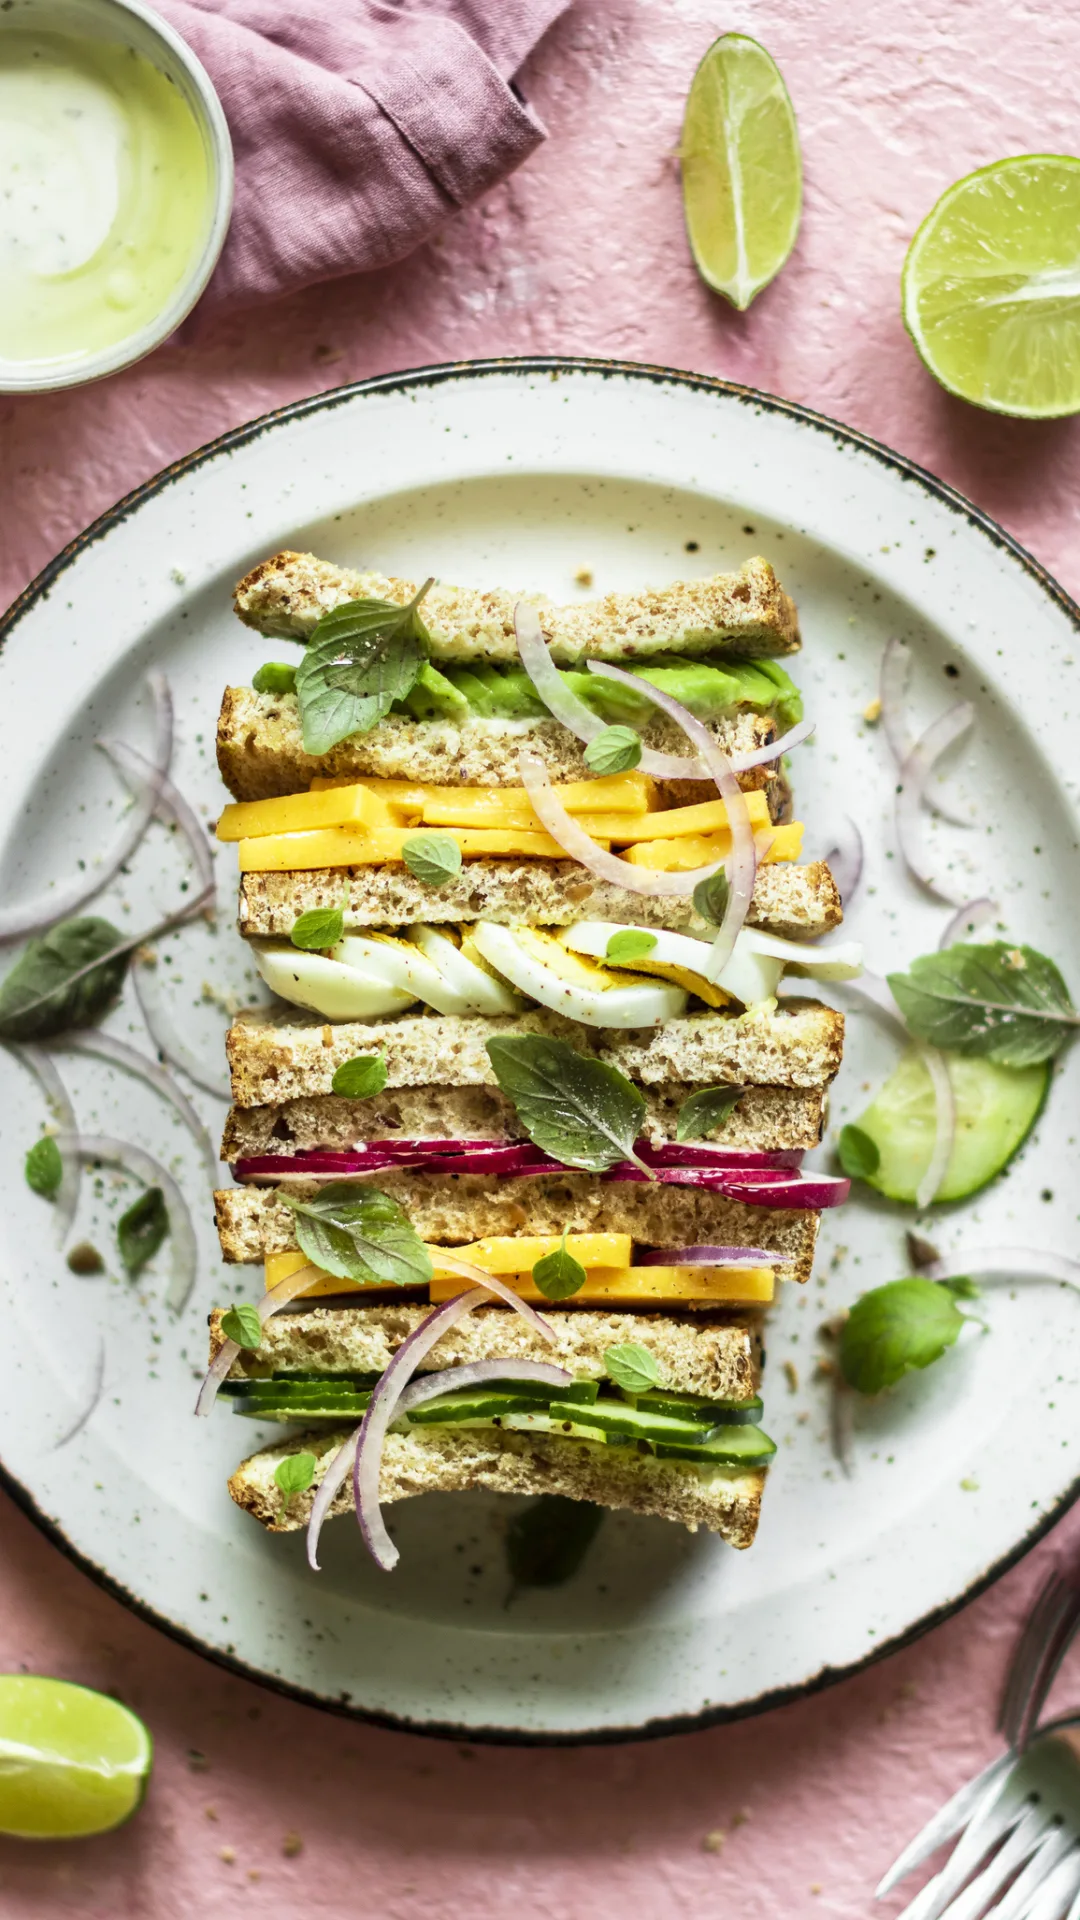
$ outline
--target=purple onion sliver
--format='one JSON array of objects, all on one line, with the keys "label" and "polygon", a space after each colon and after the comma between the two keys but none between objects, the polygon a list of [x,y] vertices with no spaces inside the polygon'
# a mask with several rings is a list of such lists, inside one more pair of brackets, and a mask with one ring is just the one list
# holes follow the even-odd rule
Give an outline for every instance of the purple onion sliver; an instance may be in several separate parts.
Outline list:
[{"label": "purple onion sliver", "polygon": [[[904,713],[912,658],[910,650],[904,642],[894,637],[887,642],[882,657],[880,686],[881,722],[891,752],[897,766],[901,767],[910,753],[912,744],[908,734]],[[962,816],[943,801],[924,793],[922,802],[932,812],[955,825],[970,826],[971,820]]]},{"label": "purple onion sliver", "polygon": [[945,950],[958,941],[973,934],[988,921],[996,916],[999,910],[999,903],[986,895],[964,903],[949,920],[938,943],[939,951]]},{"label": "purple onion sliver", "polygon": [[637,1144],[638,1157],[648,1166],[663,1167],[671,1165],[713,1167],[777,1168],[782,1167],[799,1168],[804,1156],[804,1149],[742,1149],[691,1143],[665,1142],[658,1146],[640,1140]]},{"label": "purple onion sliver", "polygon": [[317,1555],[322,1526],[339,1489],[353,1470],[361,1428],[357,1426],[330,1460],[317,1489],[309,1520],[306,1539],[307,1560],[313,1571],[320,1571]]},{"label": "purple onion sliver", "polygon": [[[56,1119],[66,1135],[72,1138],[77,1137],[78,1129],[74,1108],[69,1094],[50,1054],[41,1046],[31,1043],[6,1043],[10,1052],[32,1073],[45,1093]],[[55,1219],[58,1244],[63,1247],[76,1215],[81,1182],[81,1164],[78,1154],[71,1150],[60,1149],[63,1173],[55,1204]]]},{"label": "purple onion sliver", "polygon": [[100,1161],[132,1174],[148,1187],[161,1187],[168,1215],[172,1262],[171,1277],[164,1296],[165,1304],[178,1314],[184,1310],[195,1282],[197,1267],[197,1244],[190,1213],[183,1193],[169,1170],[141,1147],[111,1137],[61,1133],[56,1136],[59,1151],[77,1154],[82,1163]]},{"label": "purple onion sliver", "polygon": [[934,1046],[922,1046],[919,1053],[929,1074],[933,1090],[935,1107],[935,1133],[930,1159],[916,1191],[916,1205],[922,1209],[930,1206],[938,1193],[951,1161],[956,1136],[956,1109],[954,1093],[945,1056]]},{"label": "purple onion sliver", "polygon": [[70,1032],[59,1037],[55,1044],[65,1050],[101,1058],[141,1079],[169,1103],[180,1117],[199,1149],[211,1190],[217,1182],[219,1160],[210,1135],[189,1099],[164,1068],[118,1037],[99,1029],[91,1029],[84,1032]]},{"label": "purple onion sliver", "polygon": [[922,839],[921,811],[924,803],[927,781],[936,762],[971,726],[975,712],[970,702],[962,701],[952,707],[929,727],[909,753],[901,768],[895,812],[897,836],[905,863],[913,877],[931,894],[954,905],[959,904],[956,893],[937,877],[929,866]]},{"label": "purple onion sliver", "polygon": [[849,907],[860,882],[864,861],[864,844],[862,835],[856,823],[848,816],[844,816],[844,823],[833,846],[824,854],[825,861],[831,872],[845,909]]},{"label": "purple onion sliver", "polygon": [[928,1276],[937,1280],[966,1277],[982,1281],[1028,1278],[1035,1280],[1050,1280],[1080,1289],[1080,1262],[1061,1253],[1027,1248],[992,1247],[968,1250],[942,1258],[926,1269]]},{"label": "purple onion sliver", "polygon": [[765,1207],[780,1211],[824,1210],[844,1204],[850,1192],[850,1180],[834,1176],[815,1175],[793,1182],[778,1182],[773,1185],[748,1185],[734,1181],[723,1190],[729,1198],[751,1206]]},{"label": "purple onion sliver", "polygon": [[804,719],[772,742],[745,754],[732,756],[730,764],[733,772],[737,774],[777,760],[810,738],[815,730],[816,722]]},{"label": "purple onion sliver", "polygon": [[[226,1071],[195,1054],[175,1024],[166,1006],[162,989],[165,970],[154,960],[146,960],[137,955],[132,970],[135,993],[150,1040],[161,1058],[182,1071],[195,1085],[216,1098],[227,1100],[231,1098],[229,1075]],[[212,901],[212,891],[207,891],[207,901]]]}]

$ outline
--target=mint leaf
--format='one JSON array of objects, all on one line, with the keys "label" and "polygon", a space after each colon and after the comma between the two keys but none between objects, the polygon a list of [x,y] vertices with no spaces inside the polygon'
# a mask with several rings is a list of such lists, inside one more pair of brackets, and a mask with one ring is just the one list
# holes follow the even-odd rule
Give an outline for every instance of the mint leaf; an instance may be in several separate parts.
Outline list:
[{"label": "mint leaf", "polygon": [[612,725],[605,728],[592,739],[585,748],[584,760],[591,773],[601,776],[616,774],[636,768],[640,762],[642,753],[642,742],[637,732],[628,726]]},{"label": "mint leaf", "polygon": [[564,1230],[562,1246],[537,1260],[532,1269],[532,1278],[539,1291],[549,1300],[556,1301],[570,1297],[584,1285],[587,1277],[585,1267],[566,1250],[566,1231]]},{"label": "mint leaf", "polygon": [[847,1124],[842,1128],[838,1143],[838,1155],[843,1172],[850,1178],[870,1179],[880,1168],[880,1150],[872,1137],[854,1124]]},{"label": "mint leaf", "polygon": [[428,635],[417,610],[434,581],[430,578],[406,607],[377,599],[359,599],[334,608],[318,621],[295,677],[305,752],[322,756],[346,738],[368,731],[411,691],[423,666]]},{"label": "mint leaf", "polygon": [[923,1277],[894,1281],[865,1293],[853,1306],[841,1334],[839,1357],[843,1377],[854,1390],[870,1396],[896,1384],[910,1370],[923,1369],[937,1360],[955,1342],[968,1316],[959,1313],[951,1289]]},{"label": "mint leaf", "polygon": [[313,908],[300,915],[290,932],[291,943],[297,948],[304,951],[327,951],[342,941],[344,930],[344,916],[341,908]]},{"label": "mint leaf", "polygon": [[507,1564],[515,1588],[550,1588],[563,1584],[577,1572],[604,1518],[605,1510],[595,1504],[561,1495],[542,1495],[510,1519],[506,1534]]},{"label": "mint leaf", "polygon": [[634,960],[648,956],[657,946],[657,938],[654,934],[638,929],[623,929],[609,937],[605,952],[605,959],[613,965],[626,964]]},{"label": "mint leaf", "polygon": [[46,1134],[35,1142],[26,1155],[24,1165],[26,1182],[33,1192],[45,1198],[53,1199],[61,1186],[63,1175],[63,1162],[55,1138]]},{"label": "mint leaf", "polygon": [[252,687],[257,692],[280,696],[295,692],[297,669],[289,663],[270,662],[260,667],[252,677]]},{"label": "mint leaf", "polygon": [[249,1303],[238,1303],[222,1315],[221,1329],[225,1336],[244,1349],[253,1351],[258,1349],[262,1340],[262,1324],[256,1307]]},{"label": "mint leaf", "polygon": [[313,1482],[317,1465],[316,1456],[307,1450],[284,1456],[274,1469],[274,1479],[283,1496],[280,1512],[284,1514],[292,1497],[309,1489]]},{"label": "mint leaf", "polygon": [[985,1056],[1004,1066],[1022,1067],[1051,1059],[1063,1048],[1080,1022],[1057,965],[1031,948],[1002,942],[960,945],[916,959],[908,972],[889,975],[887,980],[910,1030],[919,1040],[963,1054]]},{"label": "mint leaf", "polygon": [[696,885],[692,896],[693,904],[698,914],[709,923],[718,927],[722,924],[729,897],[730,887],[727,875],[723,868],[719,868],[716,872]]},{"label": "mint leaf", "polygon": [[297,1241],[310,1260],[328,1273],[366,1286],[395,1286],[428,1284],[432,1277],[432,1262],[424,1245],[398,1202],[376,1190],[338,1181],[323,1188],[312,1200],[302,1200],[280,1191],[277,1198],[294,1212]]},{"label": "mint leaf", "polygon": [[336,1094],[355,1099],[370,1098],[382,1092],[387,1084],[387,1067],[381,1055],[370,1054],[353,1057],[337,1068],[332,1079],[332,1091]]},{"label": "mint leaf", "polygon": [[601,1173],[624,1159],[635,1159],[633,1149],[647,1109],[643,1096],[615,1067],[578,1053],[565,1042],[533,1034],[492,1038],[485,1046],[500,1089],[513,1103],[519,1120],[533,1143],[567,1165]]},{"label": "mint leaf", "polygon": [[131,955],[127,951],[118,954],[114,950],[124,942],[124,936],[107,921],[94,915],[61,922],[47,933],[30,941],[0,984],[0,1039],[14,1041],[46,1039],[68,1030],[93,1024],[119,994]]},{"label": "mint leaf", "polygon": [[726,1123],[745,1091],[744,1087],[731,1085],[700,1089],[685,1100],[679,1110],[676,1127],[676,1140],[681,1143],[704,1139]]},{"label": "mint leaf", "polygon": [[462,863],[462,854],[456,838],[450,832],[422,832],[411,835],[402,845],[402,858],[410,873],[423,884],[436,888],[446,885],[459,873]]},{"label": "mint leaf", "polygon": [[129,1277],[135,1278],[160,1247],[169,1230],[169,1219],[162,1188],[153,1186],[146,1189],[117,1222],[117,1240],[121,1259]]},{"label": "mint leaf", "polygon": [[604,1357],[606,1370],[611,1379],[626,1392],[636,1394],[663,1385],[661,1369],[654,1355],[638,1343],[629,1342],[607,1349]]}]

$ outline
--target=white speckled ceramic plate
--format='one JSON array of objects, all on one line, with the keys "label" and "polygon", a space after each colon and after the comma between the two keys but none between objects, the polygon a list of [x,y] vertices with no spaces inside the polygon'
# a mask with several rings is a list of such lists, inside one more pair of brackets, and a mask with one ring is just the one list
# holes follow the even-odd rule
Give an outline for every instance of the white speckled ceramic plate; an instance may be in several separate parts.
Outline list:
[{"label": "white speckled ceramic plate", "polygon": [[[428,370],[313,399],[228,436],[136,492],[61,556],[7,617],[0,672],[6,750],[0,761],[4,897],[27,896],[108,845],[119,796],[92,742],[103,731],[147,738],[146,669],[165,668],[177,695],[179,782],[209,819],[221,805],[211,743],[221,690],[276,652],[232,618],[229,588],[247,567],[285,543],[399,573],[538,587],[567,600],[583,567],[602,591],[732,566],[754,551],[770,556],[801,608],[806,649],[796,668],[819,731],[794,772],[810,852],[825,850],[837,814],[856,813],[868,837],[868,878],[848,925],[881,971],[935,946],[947,915],[905,878],[890,825],[894,775],[879,734],[862,723],[887,635],[903,634],[917,657],[913,709],[923,723],[961,692],[976,702],[979,723],[951,783],[976,813],[972,829],[933,828],[964,893],[996,892],[1013,932],[1058,958],[1077,989],[1076,609],[1033,562],[965,502],[892,454],[800,409],[703,379],[632,366],[515,361]],[[223,1481],[256,1434],[224,1411],[205,1424],[190,1414],[211,1304],[252,1290],[248,1276],[220,1264],[206,1190],[186,1138],[154,1098],[99,1063],[71,1058],[67,1068],[83,1127],[139,1139],[176,1165],[198,1217],[203,1262],[194,1296],[179,1323],[162,1307],[163,1259],[139,1283],[75,1277],[54,1248],[48,1207],[25,1188],[21,1160],[44,1115],[23,1067],[2,1054],[0,1445],[7,1485],[61,1547],[148,1617],[216,1658],[308,1700],[422,1729],[513,1739],[624,1738],[748,1712],[855,1668],[960,1604],[1036,1537],[1077,1491],[1077,1298],[1051,1285],[993,1293],[985,1306],[991,1330],[859,1417],[853,1478],[840,1476],[829,1452],[827,1388],[815,1372],[818,1326],[865,1287],[904,1272],[902,1210],[860,1203],[826,1218],[816,1279],[786,1293],[767,1342],[766,1424],[779,1443],[757,1545],[745,1555],[661,1523],[611,1516],[580,1572],[567,1587],[508,1600],[502,1541],[508,1507],[484,1496],[428,1497],[397,1510],[402,1568],[389,1578],[365,1561],[352,1525],[329,1529],[322,1578],[307,1572],[300,1538],[272,1540],[230,1504]],[[1018,1242],[1068,1250],[1074,1238],[1078,1078],[1066,1060],[1035,1139],[984,1197],[922,1223],[944,1249]],[[248,990],[229,908],[234,882],[229,853],[219,855],[222,923],[167,942],[173,1006],[203,1050],[217,1052],[225,1017],[206,994]],[[177,900],[183,857],[157,827],[101,907],[124,926],[147,924]],[[834,1131],[890,1062],[889,1042],[856,1014],[831,1112]],[[111,1176],[85,1192],[79,1231],[110,1250],[119,1189]],[[102,1352],[105,1391],[83,1431],[58,1445],[89,1396]],[[108,1027],[145,1043],[130,987]],[[224,1110],[196,1095],[215,1129]]]}]

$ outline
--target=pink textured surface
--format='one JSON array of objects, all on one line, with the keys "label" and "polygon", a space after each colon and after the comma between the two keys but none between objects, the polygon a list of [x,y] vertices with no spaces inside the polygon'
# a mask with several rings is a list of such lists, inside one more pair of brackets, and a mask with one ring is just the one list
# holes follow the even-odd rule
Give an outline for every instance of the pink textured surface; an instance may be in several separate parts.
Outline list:
[{"label": "pink textured surface", "polygon": [[[807,402],[890,442],[975,496],[1076,590],[1080,587],[1080,429],[1071,421],[1040,427],[993,420],[946,399],[918,367],[898,319],[898,277],[907,238],[942,188],[963,171],[1009,152],[1069,148],[1072,111],[1060,83],[1080,55],[1080,15],[929,0],[869,9],[853,0],[747,0],[722,22],[760,37],[781,61],[800,118],[808,182],[802,239],[781,280],[741,319],[697,283],[684,246],[673,152],[688,78],[720,21],[709,0],[578,0],[525,70],[525,88],[553,138],[528,166],[411,261],[379,277],[306,293],[254,317],[222,322],[199,346],[171,349],[105,386],[48,398],[2,402],[0,601],[11,597],[68,537],[130,486],[218,432],[282,402],[371,373],[457,357],[537,351],[620,355],[724,374]],[[59,1673],[117,1691],[148,1719],[159,1747],[155,1782],[138,1821],[113,1838],[61,1848],[0,1843],[0,1911],[15,1916],[267,1916],[272,1920],[371,1912],[401,1920],[615,1919],[630,1910],[656,1920],[737,1910],[746,1920],[867,1915],[876,1875],[922,1818],[995,1750],[993,1703],[1013,1631],[1054,1550],[1049,1543],[965,1613],[874,1671],[760,1721],[649,1745],[577,1753],[464,1750],[337,1722],[222,1675],[133,1619],[65,1563],[13,1508],[7,1508],[0,1582],[0,1665]]]}]

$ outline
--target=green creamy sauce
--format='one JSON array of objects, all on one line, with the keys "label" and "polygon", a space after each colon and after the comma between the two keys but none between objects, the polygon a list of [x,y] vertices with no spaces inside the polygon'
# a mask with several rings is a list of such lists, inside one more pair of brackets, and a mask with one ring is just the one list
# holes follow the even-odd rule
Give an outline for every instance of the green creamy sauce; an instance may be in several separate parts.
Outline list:
[{"label": "green creamy sauce", "polygon": [[[700,720],[711,723],[740,708],[774,714],[783,731],[802,719],[802,697],[784,668],[772,659],[737,661],[723,657],[673,661],[667,655],[662,662],[634,662],[634,672],[686,706]],[[462,720],[469,715],[506,720],[526,720],[551,718],[522,668],[476,664],[438,667],[427,661],[412,691],[393,709],[421,720]],[[656,718],[656,709],[632,690],[581,670],[559,670],[562,681],[606,723],[628,725],[640,730]]]},{"label": "green creamy sauce", "polygon": [[71,361],[100,352],[139,332],[165,309],[204,243],[212,209],[210,165],[200,125],[175,85],[133,48],[107,41],[2,28],[0,44],[0,364]]}]

